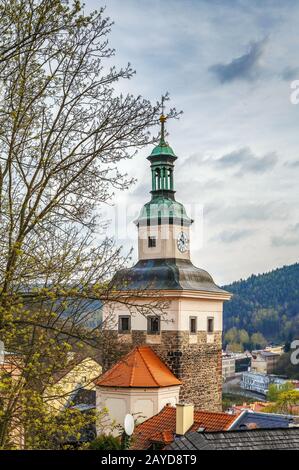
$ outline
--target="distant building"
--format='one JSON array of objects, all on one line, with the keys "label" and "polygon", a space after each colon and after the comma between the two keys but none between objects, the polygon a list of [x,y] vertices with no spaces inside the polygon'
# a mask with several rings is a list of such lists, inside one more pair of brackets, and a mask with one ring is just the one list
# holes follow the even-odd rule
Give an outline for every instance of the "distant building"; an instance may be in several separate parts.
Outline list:
[{"label": "distant building", "polygon": [[273,404],[273,403],[265,401],[255,401],[257,402],[249,403],[245,402],[244,401],[242,405],[235,405],[235,404],[229,407],[228,411],[234,414],[238,414],[245,410],[250,410],[256,412],[263,412],[266,407]]},{"label": "distant building", "polygon": [[271,346],[267,346],[264,350],[268,352],[276,353],[280,355],[282,355],[284,352],[284,345],[274,346],[275,345]]},{"label": "distant building", "polygon": [[277,353],[266,350],[261,350],[259,351],[252,351],[251,370],[259,373],[268,374],[272,374],[275,370],[281,355],[280,353]]},{"label": "distant building", "polygon": [[235,358],[233,355],[225,353],[223,353],[222,358],[222,373],[223,381],[227,380],[226,379],[235,375]]},{"label": "distant building", "polygon": [[295,416],[270,413],[260,412],[254,412],[250,410],[244,410],[237,415],[235,420],[229,430],[234,430],[241,429],[239,430],[250,429],[263,429],[286,428],[296,426],[297,420]]},{"label": "distant building", "polygon": [[251,356],[249,352],[241,353],[234,353],[222,352],[222,373],[223,381],[230,377],[232,377],[237,373],[243,372],[248,370],[251,365]]},{"label": "distant building", "polygon": [[244,372],[239,386],[243,389],[248,390],[259,393],[265,395],[267,394],[270,384],[274,384],[278,386],[278,387],[284,384],[286,380],[276,376],[270,375],[254,372]]},{"label": "distant building", "polygon": [[251,368],[252,357],[250,353],[246,352],[242,354],[239,354],[235,361],[235,367],[236,373],[245,372],[249,370],[249,368]]},{"label": "distant building", "polygon": [[79,392],[83,390],[95,392],[95,387],[94,380],[100,376],[102,372],[102,368],[100,364],[91,357],[86,357],[84,358],[79,356],[71,359],[63,371],[60,372],[58,376],[55,377],[55,383],[52,385],[47,387],[44,393],[44,398],[51,408],[58,412],[72,405]]}]

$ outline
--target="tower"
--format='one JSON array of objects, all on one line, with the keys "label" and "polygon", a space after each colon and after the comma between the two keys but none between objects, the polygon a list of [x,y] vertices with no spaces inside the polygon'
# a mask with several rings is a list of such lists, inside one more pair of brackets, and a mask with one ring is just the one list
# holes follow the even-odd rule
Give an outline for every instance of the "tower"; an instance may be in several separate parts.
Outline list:
[{"label": "tower", "polygon": [[[217,286],[208,272],[193,266],[190,257],[190,225],[194,222],[188,217],[184,206],[175,199],[174,164],[177,157],[172,149],[165,140],[165,118],[163,114],[160,118],[161,126],[161,135],[159,143],[153,150],[148,158],[151,166],[151,200],[144,205],[136,222],[138,230],[138,247],[139,259],[136,265],[129,269],[120,270],[113,279],[113,287],[141,306],[152,299],[156,302],[157,298],[167,302],[166,311],[134,312],[123,304],[115,305],[113,313],[115,322],[110,322],[112,332],[129,348],[140,345],[149,345],[182,383],[180,390],[180,399],[194,404],[196,408],[211,411],[221,411],[222,389],[222,318],[223,302],[230,299],[230,294]],[[140,296],[140,292],[146,293],[146,301]],[[104,318],[109,314],[104,310]]]}]

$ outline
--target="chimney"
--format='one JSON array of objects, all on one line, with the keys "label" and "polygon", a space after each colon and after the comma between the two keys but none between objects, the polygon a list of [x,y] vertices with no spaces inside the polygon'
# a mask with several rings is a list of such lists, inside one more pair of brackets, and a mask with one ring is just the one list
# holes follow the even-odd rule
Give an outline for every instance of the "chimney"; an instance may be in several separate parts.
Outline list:
[{"label": "chimney", "polygon": [[184,435],[191,427],[194,423],[194,405],[192,404],[182,403],[178,403],[176,406],[176,434],[180,435]]}]

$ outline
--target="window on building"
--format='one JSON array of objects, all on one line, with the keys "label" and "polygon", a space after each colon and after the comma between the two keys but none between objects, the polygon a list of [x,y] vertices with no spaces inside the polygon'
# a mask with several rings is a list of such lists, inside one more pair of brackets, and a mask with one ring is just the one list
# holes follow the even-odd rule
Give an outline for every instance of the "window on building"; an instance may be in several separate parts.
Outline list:
[{"label": "window on building", "polygon": [[149,248],[153,248],[156,247],[156,237],[154,236],[149,236],[148,239],[148,246]]},{"label": "window on building", "polygon": [[158,316],[151,316],[147,318],[147,333],[150,334],[159,334],[160,332],[160,317]]},{"label": "window on building", "polygon": [[160,169],[158,169],[160,168],[156,169],[155,176],[155,189],[157,190],[161,189],[161,182],[160,173]]},{"label": "window on building", "polygon": [[190,317],[190,323],[189,325],[190,329],[190,333],[192,334],[196,334],[197,330],[197,318],[195,317]]},{"label": "window on building", "polygon": [[213,333],[214,331],[214,318],[208,318],[207,321],[207,332],[209,333]]},{"label": "window on building", "polygon": [[120,317],[119,315],[119,325],[118,329],[119,333],[129,333],[131,329],[131,321],[130,316],[121,315]]}]

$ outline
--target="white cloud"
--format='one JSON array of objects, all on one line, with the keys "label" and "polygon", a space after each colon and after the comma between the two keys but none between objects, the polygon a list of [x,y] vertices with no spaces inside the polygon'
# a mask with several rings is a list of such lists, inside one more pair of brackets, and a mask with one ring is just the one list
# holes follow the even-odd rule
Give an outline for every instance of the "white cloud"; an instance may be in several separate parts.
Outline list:
[{"label": "white cloud", "polygon": [[[223,283],[298,260],[298,245],[273,242],[274,237],[287,238],[288,228],[299,217],[298,198],[298,131],[299,107],[290,103],[290,78],[296,78],[299,46],[298,27],[299,4],[291,1],[281,2],[274,0],[261,4],[256,0],[245,2],[234,0],[224,2],[200,0],[187,1],[175,0],[108,0],[107,12],[115,21],[111,36],[112,46],[116,48],[115,62],[122,65],[129,61],[138,72],[132,81],[118,84],[118,89],[144,95],[154,100],[168,89],[174,106],[185,111],[180,121],[168,123],[169,140],[178,157],[175,176],[178,201],[204,204],[205,245],[200,248],[197,240],[193,240],[193,262],[208,269],[218,282]],[[149,163],[146,159],[149,149],[141,152],[131,161],[125,163],[129,174],[138,178],[138,184],[125,196],[129,204],[142,204],[149,199],[150,181]],[[231,77],[235,78],[228,87],[218,82],[208,69],[214,64],[229,65]],[[253,77],[261,66],[263,80],[240,80],[240,69]],[[229,233],[243,233],[249,235],[231,241],[228,248]],[[99,0],[86,0],[87,8],[98,7]],[[267,44],[258,41],[268,36]],[[245,48],[251,43],[256,44],[249,50]]]}]

